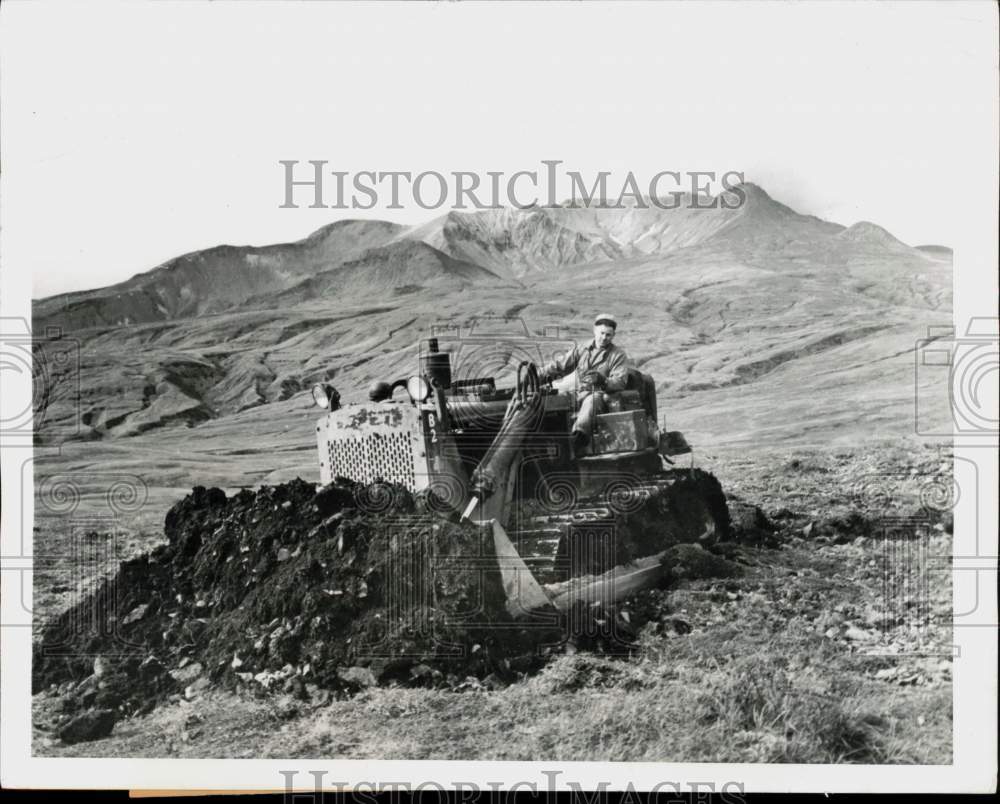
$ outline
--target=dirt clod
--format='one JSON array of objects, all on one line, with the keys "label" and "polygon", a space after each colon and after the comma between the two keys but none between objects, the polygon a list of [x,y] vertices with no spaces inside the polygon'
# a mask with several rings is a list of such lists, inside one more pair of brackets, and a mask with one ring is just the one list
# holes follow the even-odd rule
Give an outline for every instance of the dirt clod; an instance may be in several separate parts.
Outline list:
[{"label": "dirt clod", "polygon": [[724,578],[738,576],[741,572],[740,567],[727,559],[706,550],[696,544],[681,544],[673,547],[668,550],[661,562],[669,571],[672,577],[676,579],[693,579],[715,577]]},{"label": "dirt clod", "polygon": [[58,736],[64,743],[71,744],[99,739],[110,735],[116,722],[116,716],[114,710],[107,708],[100,708],[87,711],[72,718],[63,726],[59,729]]}]

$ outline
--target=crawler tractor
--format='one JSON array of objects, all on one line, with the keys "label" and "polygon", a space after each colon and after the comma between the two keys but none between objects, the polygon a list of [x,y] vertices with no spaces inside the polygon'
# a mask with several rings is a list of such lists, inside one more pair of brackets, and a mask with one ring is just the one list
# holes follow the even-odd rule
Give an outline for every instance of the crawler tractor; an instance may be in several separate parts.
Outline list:
[{"label": "crawler tractor", "polygon": [[511,615],[519,618],[547,608],[565,610],[579,600],[615,600],[660,581],[662,553],[675,544],[692,541],[707,547],[728,534],[729,516],[723,492],[715,477],[693,466],[693,455],[682,434],[659,428],[654,379],[632,368],[626,390],[606,396],[608,412],[596,416],[591,442],[575,453],[571,433],[577,398],[574,390],[540,383],[536,360],[510,358],[534,356],[530,348],[493,346],[517,372],[511,387],[499,387],[494,376],[473,376],[486,360],[462,360],[462,349],[445,350],[435,336],[420,344],[419,371],[407,379],[373,385],[368,403],[340,405],[338,393],[329,385],[316,385],[312,396],[326,412],[316,425],[322,483],[345,477],[365,484],[382,480],[421,493],[445,513],[490,528]]}]

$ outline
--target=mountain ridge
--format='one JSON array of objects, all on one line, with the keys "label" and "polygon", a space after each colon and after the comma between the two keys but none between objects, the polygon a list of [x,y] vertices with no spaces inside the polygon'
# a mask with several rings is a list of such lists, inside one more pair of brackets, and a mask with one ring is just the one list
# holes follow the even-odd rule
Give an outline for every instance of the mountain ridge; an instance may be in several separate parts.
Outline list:
[{"label": "mountain ridge", "polygon": [[325,225],[297,242],[259,246],[221,245],[185,253],[121,282],[102,288],[61,294],[34,301],[34,317],[45,325],[58,325],[66,331],[93,327],[124,326],[138,323],[171,320],[229,309],[261,294],[285,289],[332,263],[343,262],[390,240],[404,227],[390,222],[347,219]]},{"label": "mountain ridge", "polygon": [[[692,247],[719,248],[742,253],[806,248],[814,254],[884,251],[931,260],[941,257],[941,249],[913,249],[877,225],[863,220],[849,227],[799,213],[771,197],[762,187],[749,182],[715,196],[698,198],[710,207],[695,206],[690,195],[673,210],[631,203],[619,209],[567,206],[491,209],[468,212],[452,211],[414,227],[380,220],[344,219],[327,224],[298,241],[260,246],[222,245],[183,254],[120,283],[91,290],[60,294],[33,302],[36,325],[60,327],[64,332],[173,320],[263,305],[275,300],[287,302],[373,292],[390,294],[428,287],[457,289],[482,282],[530,283],[567,270],[606,263],[670,255]],[[399,259],[407,253],[416,260],[410,277]],[[411,241],[426,244],[433,252],[410,248]],[[374,272],[367,282],[361,275],[365,265]],[[734,208],[742,194],[745,203]]]}]

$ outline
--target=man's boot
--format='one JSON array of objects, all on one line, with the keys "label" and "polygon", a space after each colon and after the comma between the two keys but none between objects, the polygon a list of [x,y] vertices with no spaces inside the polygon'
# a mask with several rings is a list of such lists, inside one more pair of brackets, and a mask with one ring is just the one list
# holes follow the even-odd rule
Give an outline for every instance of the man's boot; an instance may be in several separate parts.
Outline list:
[{"label": "man's boot", "polygon": [[581,430],[575,429],[572,432],[571,442],[574,455],[577,456],[581,455],[589,440],[589,438],[587,434]]}]

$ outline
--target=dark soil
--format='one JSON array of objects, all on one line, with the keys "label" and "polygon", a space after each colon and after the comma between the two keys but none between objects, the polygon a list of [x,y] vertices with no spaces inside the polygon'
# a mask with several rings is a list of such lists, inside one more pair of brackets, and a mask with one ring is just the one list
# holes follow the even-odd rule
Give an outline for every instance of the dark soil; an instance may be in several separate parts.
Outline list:
[{"label": "dark soil", "polygon": [[379,484],[360,486],[344,481],[317,492],[312,484],[299,481],[227,497],[221,490],[199,487],[169,511],[164,524],[168,542],[149,554],[121,563],[118,574],[41,631],[33,656],[33,690],[61,685],[68,696],[63,708],[69,713],[101,705],[129,715],[175,693],[191,698],[207,685],[242,686],[257,692],[302,692],[307,684],[345,692],[387,680],[424,685],[451,675],[483,677],[529,671],[542,660],[537,645],[558,640],[559,635],[515,625],[508,616],[490,539],[475,526],[452,524],[400,487]]}]

